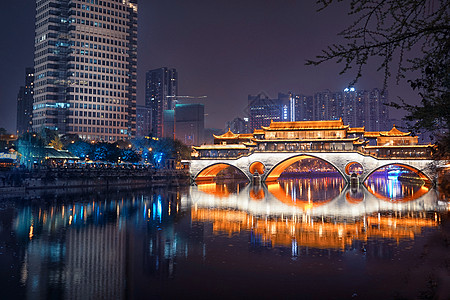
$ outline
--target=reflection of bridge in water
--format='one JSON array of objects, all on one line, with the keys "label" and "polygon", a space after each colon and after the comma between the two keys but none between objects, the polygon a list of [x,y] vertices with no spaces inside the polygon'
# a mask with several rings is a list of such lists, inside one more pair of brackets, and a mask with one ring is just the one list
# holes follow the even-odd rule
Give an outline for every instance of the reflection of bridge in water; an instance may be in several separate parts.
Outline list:
[{"label": "reflection of bridge in water", "polygon": [[344,249],[349,246],[355,241],[366,241],[371,238],[384,238],[398,241],[404,239],[414,239],[415,235],[420,234],[423,228],[438,226],[440,219],[436,211],[445,211],[449,208],[446,204],[439,205],[437,201],[436,192],[423,186],[418,190],[417,198],[404,201],[392,202],[381,199],[367,189],[363,187],[356,191],[347,186],[335,198],[319,202],[295,201],[288,202],[289,195],[281,201],[280,196],[284,192],[280,185],[264,186],[258,188],[248,185],[234,193],[226,192],[222,186],[212,183],[191,187],[190,196],[181,200],[183,206],[192,206],[191,217],[193,221],[212,222],[214,232],[231,234],[243,231],[250,231],[257,236],[266,244],[285,246],[294,245],[321,248]]}]

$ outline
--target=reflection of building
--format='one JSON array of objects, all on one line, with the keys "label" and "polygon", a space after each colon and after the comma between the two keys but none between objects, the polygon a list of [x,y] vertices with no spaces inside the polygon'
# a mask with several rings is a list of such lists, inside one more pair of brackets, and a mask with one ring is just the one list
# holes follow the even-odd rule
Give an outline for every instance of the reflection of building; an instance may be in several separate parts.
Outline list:
[{"label": "reflection of building", "polygon": [[157,137],[173,137],[173,131],[166,134],[164,127],[164,110],[174,110],[174,96],[178,95],[178,74],[176,69],[164,67],[157,69],[151,70],[146,73],[146,107],[151,108],[151,124],[152,134]]},{"label": "reflection of building", "polygon": [[227,233],[231,236],[242,231],[251,231],[253,235],[258,235],[263,244],[268,244],[274,246],[283,246],[290,247],[294,242],[297,247],[309,247],[321,249],[337,249],[344,250],[350,246],[356,241],[366,241],[370,238],[379,238],[392,239],[398,241],[404,239],[411,239],[420,234],[425,227],[436,227],[439,223],[433,218],[429,218],[418,215],[416,217],[370,216],[351,222],[337,222],[325,219],[300,219],[285,217],[268,219],[263,217],[254,216],[244,211],[231,211],[227,209],[218,209],[198,208],[191,211],[191,217],[194,222],[212,222],[214,234]]},{"label": "reflection of building", "polygon": [[41,0],[36,2],[35,44],[34,67],[35,73],[33,117],[33,130],[37,131],[43,128],[58,130],[60,134],[77,134],[86,139],[112,141],[131,138],[135,136],[136,79],[137,75],[137,0],[118,1],[110,0],[82,2],[73,0],[59,1]]},{"label": "reflection of building", "polygon": [[204,209],[200,208],[191,212],[192,221],[213,222],[213,228],[215,233],[225,232],[231,235],[239,232],[243,230],[252,230],[253,234],[258,234],[262,236],[264,240],[271,240],[273,245],[278,246],[290,246],[294,239],[298,246],[306,246],[316,248],[335,248],[343,250],[357,240],[367,241],[369,237],[380,237],[397,240],[414,238],[414,236],[421,233],[423,227],[435,227],[439,223],[433,219],[419,218],[398,218],[390,216],[382,217],[367,217],[365,221],[361,220],[354,223],[339,223],[322,221],[310,222],[285,218],[268,220],[256,218],[244,212],[238,211]]},{"label": "reflection of building", "polygon": [[126,246],[125,226],[119,229],[115,223],[101,226],[92,226],[85,228],[72,228],[67,232],[65,248],[66,256],[65,265],[66,269],[65,284],[66,285],[64,298],[69,299],[88,299],[100,294],[102,298],[109,299],[115,299],[122,298],[125,289],[126,269]]},{"label": "reflection of building", "polygon": [[33,104],[34,82],[34,68],[26,68],[25,86],[20,87],[17,99],[17,133],[20,135],[26,132],[32,132],[32,116]]},{"label": "reflection of building", "polygon": [[[260,129],[254,130],[253,134],[236,134],[230,131],[220,136],[215,136],[214,145],[203,145],[195,148],[200,157],[234,157],[255,152],[313,152],[317,151],[336,152],[355,152],[366,153],[378,157],[429,157],[434,145],[417,145],[417,137],[413,137],[410,133],[401,132],[394,127],[389,131],[369,132],[363,127],[351,128],[341,120],[320,121],[276,122],[271,122],[268,126],[264,126]],[[369,146],[370,141],[374,139],[378,142],[376,146]]]}]

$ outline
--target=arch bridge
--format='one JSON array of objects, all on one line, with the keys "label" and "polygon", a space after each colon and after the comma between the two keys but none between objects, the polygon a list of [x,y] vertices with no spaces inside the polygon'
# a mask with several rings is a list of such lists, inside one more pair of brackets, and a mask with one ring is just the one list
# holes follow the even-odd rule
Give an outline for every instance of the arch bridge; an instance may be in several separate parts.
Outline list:
[{"label": "arch bridge", "polygon": [[359,174],[360,182],[364,182],[372,173],[381,168],[391,165],[399,165],[415,172],[422,178],[435,182],[436,178],[435,165],[436,161],[430,159],[412,158],[411,159],[405,158],[379,158],[358,152],[312,152],[308,151],[303,153],[269,152],[255,152],[247,156],[242,156],[238,158],[196,159],[190,161],[190,168],[191,176],[195,181],[213,180],[219,172],[228,167],[233,167],[237,169],[251,181],[256,171],[261,177],[262,181],[275,181],[287,167],[300,160],[306,158],[316,158],[325,161],[334,167],[348,183],[350,180],[349,168],[352,164],[359,163],[362,167],[362,173]]}]

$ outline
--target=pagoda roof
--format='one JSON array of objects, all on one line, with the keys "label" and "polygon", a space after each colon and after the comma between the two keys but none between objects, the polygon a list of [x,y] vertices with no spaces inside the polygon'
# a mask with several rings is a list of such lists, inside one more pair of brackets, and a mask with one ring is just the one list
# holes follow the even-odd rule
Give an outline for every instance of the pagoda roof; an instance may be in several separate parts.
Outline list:
[{"label": "pagoda roof", "polygon": [[262,126],[262,130],[263,129],[267,131],[292,130],[321,130],[326,129],[343,130],[349,128],[349,125],[344,125],[342,119],[337,120],[317,121],[306,121],[284,122],[275,122],[271,121],[270,125],[267,127]]},{"label": "pagoda roof", "polygon": [[227,132],[221,135],[214,135],[213,133],[214,138],[219,139],[236,139],[240,136],[239,135],[234,133],[229,129]]},{"label": "pagoda roof", "polygon": [[251,139],[253,138],[253,134],[251,133],[247,133],[243,134],[239,134],[239,138],[242,139]]},{"label": "pagoda roof", "polygon": [[375,138],[380,136],[380,132],[378,131],[368,132],[370,131],[365,131],[364,133],[364,137],[367,138]]},{"label": "pagoda roof", "polygon": [[230,145],[203,145],[196,147],[192,147],[196,150],[241,150],[248,149],[245,145],[241,144],[232,144]]},{"label": "pagoda roof", "polygon": [[330,138],[316,138],[296,139],[254,139],[255,142],[273,142],[277,143],[282,142],[351,142],[349,141],[354,142],[358,140],[360,138],[357,137],[353,138],[334,138],[336,139]]},{"label": "pagoda roof", "polygon": [[408,132],[403,132],[397,129],[394,124],[392,129],[390,131],[386,132],[380,132],[380,136],[386,136],[395,137],[408,136],[412,133]]},{"label": "pagoda roof", "polygon": [[351,133],[364,133],[365,131],[365,126],[361,127],[349,128],[350,129],[346,132]]},{"label": "pagoda roof", "polygon": [[229,139],[227,140],[234,139],[249,139],[253,138],[253,134],[236,134],[234,133],[229,129],[227,132],[221,135],[213,135],[215,139]]},{"label": "pagoda roof", "polygon": [[253,135],[254,133],[254,135],[259,134],[264,134],[264,130],[260,129],[254,129]]}]

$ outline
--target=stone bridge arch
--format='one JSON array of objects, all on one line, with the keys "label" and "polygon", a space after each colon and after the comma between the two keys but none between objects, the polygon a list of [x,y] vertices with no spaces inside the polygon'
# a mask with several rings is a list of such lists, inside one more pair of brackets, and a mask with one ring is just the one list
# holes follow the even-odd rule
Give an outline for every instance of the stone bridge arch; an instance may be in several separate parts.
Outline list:
[{"label": "stone bridge arch", "polygon": [[380,165],[375,168],[370,170],[365,174],[364,175],[363,180],[360,182],[365,182],[372,174],[381,169],[385,167],[392,166],[397,166],[402,167],[411,171],[415,172],[420,178],[424,180],[432,183],[433,182],[433,178],[428,175],[427,175],[425,170],[423,171],[417,167],[411,165],[403,162],[397,162],[393,161],[395,162],[390,162]]},{"label": "stone bridge arch", "polygon": [[219,162],[208,165],[202,169],[196,174],[192,177],[197,181],[210,181],[214,179],[220,171],[221,171],[227,168],[231,167],[238,170],[250,181],[250,180],[249,176],[238,167],[232,164],[223,162]]},{"label": "stone bridge arch", "polygon": [[[361,164],[363,171],[360,177],[360,182],[364,182],[374,171],[388,165],[396,164],[408,166],[424,174],[429,179],[436,180],[436,173],[431,165],[436,162],[431,160],[421,159],[398,159],[378,158],[357,152],[325,152],[319,151],[315,152],[256,152],[249,155],[237,158],[199,159],[189,160],[192,179],[196,179],[200,174],[206,179],[212,179],[220,170],[215,167],[207,172],[205,170],[216,165],[222,165],[231,166],[237,168],[251,181],[253,174],[250,173],[251,165],[257,162],[261,163],[264,167],[264,173],[260,175],[262,180],[265,181],[274,168],[278,165],[295,157],[307,156],[320,159],[329,163],[336,168],[346,181],[349,182],[350,176],[344,172],[348,164],[355,162]],[[291,160],[290,164],[295,162]]]},{"label": "stone bridge arch", "polygon": [[264,181],[276,181],[284,170],[288,167],[294,163],[306,158],[313,158],[318,159],[325,162],[329,164],[347,181],[348,180],[346,175],[341,168],[325,158],[319,157],[318,155],[304,154],[295,154],[291,156],[286,158],[285,158],[270,168],[267,172],[264,177]]}]

